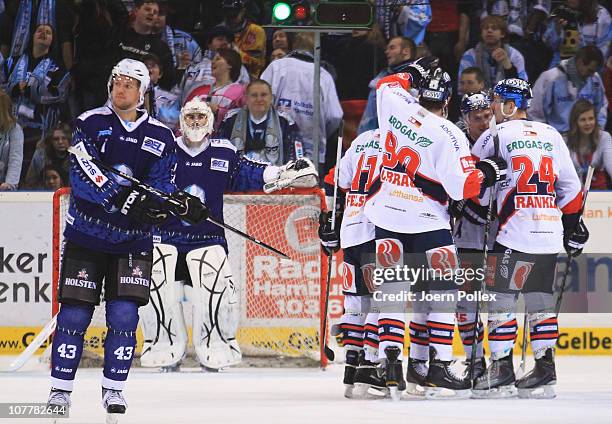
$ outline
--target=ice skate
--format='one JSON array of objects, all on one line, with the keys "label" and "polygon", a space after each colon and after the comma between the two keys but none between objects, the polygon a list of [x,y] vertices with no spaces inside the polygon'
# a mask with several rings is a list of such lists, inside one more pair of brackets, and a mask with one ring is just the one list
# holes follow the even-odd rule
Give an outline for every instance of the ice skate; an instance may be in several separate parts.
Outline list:
[{"label": "ice skate", "polygon": [[354,380],[356,371],[359,361],[359,356],[364,354],[363,351],[359,352],[355,350],[349,350],[346,352],[346,356],[343,381],[345,389],[344,396],[347,398],[353,398],[354,386]]},{"label": "ice skate", "polygon": [[[52,412],[61,418],[68,415],[71,404],[70,392],[52,388],[47,402],[47,408],[50,408]],[[63,419],[58,420],[52,421],[55,423],[63,421]]]},{"label": "ice skate", "polygon": [[353,398],[357,399],[380,398],[386,396],[388,393],[383,375],[383,370],[377,366],[378,365],[365,359],[365,354],[359,356],[359,365],[356,370],[354,378],[354,383]]},{"label": "ice skate", "polygon": [[402,364],[400,356],[401,351],[398,347],[390,346],[385,349],[386,360],[385,373],[385,383],[387,388],[388,388],[391,399],[395,401],[400,400],[402,390],[405,390],[406,385],[403,377]]},{"label": "ice skate", "polygon": [[[475,381],[477,379],[486,372],[487,367],[485,357],[477,358],[476,357],[476,361],[474,365],[473,377]],[[471,374],[471,360],[467,359],[464,363],[466,368],[465,367],[465,371],[464,378],[470,378]]]},{"label": "ice skate", "polygon": [[413,358],[409,358],[406,377],[406,393],[416,396],[424,396],[424,386],[428,371],[427,361]]},{"label": "ice skate", "polygon": [[524,398],[552,399],[556,397],[553,385],[556,385],[556,374],[554,358],[554,348],[547,348],[541,357],[535,359],[535,367],[521,379],[517,380],[515,385],[518,390],[518,398]]},{"label": "ice skate", "polygon": [[517,390],[515,386],[515,375],[514,371],[511,351],[507,356],[496,360],[492,360],[485,373],[480,376],[475,382],[472,390],[474,398],[507,398],[516,396]]},{"label": "ice skate", "polygon": [[122,394],[122,391],[102,388],[102,407],[106,410],[107,414],[106,419],[106,424],[116,424],[118,420],[120,414],[125,414],[127,406],[127,404]]},{"label": "ice skate", "polygon": [[434,348],[430,346],[430,357],[428,373],[424,383],[425,389],[425,397],[429,399],[447,399],[468,398],[472,395],[470,391],[471,385],[470,379],[457,375],[452,368],[453,361],[443,361],[437,358],[436,352]]}]

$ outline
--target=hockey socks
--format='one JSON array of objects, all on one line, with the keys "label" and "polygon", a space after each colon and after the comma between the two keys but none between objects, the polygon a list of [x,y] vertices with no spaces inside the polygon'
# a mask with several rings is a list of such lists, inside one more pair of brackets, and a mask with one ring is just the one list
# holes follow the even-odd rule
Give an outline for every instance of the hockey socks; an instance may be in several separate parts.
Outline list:
[{"label": "hockey socks", "polygon": [[94,309],[94,305],[80,305],[62,304],[60,311],[57,318],[57,326],[53,340],[51,362],[51,386],[56,389],[71,392],[73,389],[74,378],[83,352],[83,342],[85,333],[91,321]]},{"label": "hockey socks", "polygon": [[108,329],[104,349],[104,367],[102,385],[104,389],[122,390],[130,370],[135,351],[136,341],[136,332],[138,321],[138,307],[135,302],[124,300],[111,300],[106,303],[106,317]]}]

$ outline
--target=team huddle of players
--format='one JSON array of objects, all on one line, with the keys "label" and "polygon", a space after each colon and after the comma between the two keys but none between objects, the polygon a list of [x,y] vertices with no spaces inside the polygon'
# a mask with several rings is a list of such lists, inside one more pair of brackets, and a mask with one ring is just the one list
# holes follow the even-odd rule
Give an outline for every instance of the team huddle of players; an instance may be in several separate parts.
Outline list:
[{"label": "team huddle of players", "polygon": [[[336,183],[344,194],[343,209],[334,211],[342,219],[340,229],[331,227],[331,212],[322,214],[319,231],[322,245],[328,255],[342,247],[344,258],[344,312],[338,330],[345,348],[345,396],[350,398],[379,397],[386,394],[397,400],[402,392],[427,398],[466,397],[489,398],[513,397],[554,397],[555,372],[554,351],[559,329],[553,293],[556,257],[564,248],[570,256],[579,256],[589,235],[582,221],[583,191],[562,136],[548,124],[527,120],[527,111],[532,94],[528,82],[516,78],[501,80],[490,93],[469,93],[462,98],[463,130],[446,119],[446,109],[451,96],[451,80],[431,59],[425,58],[410,66],[405,74],[394,74],[379,81],[377,88],[378,129],[359,134],[337,166],[337,181],[331,171],[325,180],[327,193]],[[404,267],[438,269],[483,268],[485,226],[490,229],[487,266],[482,275],[486,275],[486,292],[493,295],[486,306],[490,360],[487,367],[483,346],[484,330],[474,301],[457,300],[457,290],[481,290],[482,278],[458,287],[451,279],[422,279],[408,283],[397,279],[377,285],[372,282],[373,269]],[[535,368],[517,380],[512,357],[517,333],[516,306],[520,292],[524,299]],[[403,286],[441,300],[411,302],[412,318],[409,324],[409,352],[405,380],[402,368],[406,314],[405,302],[379,302],[384,294],[396,294]],[[468,358],[463,372],[453,363],[452,344],[456,323]],[[486,224],[492,195],[492,222]]]}]

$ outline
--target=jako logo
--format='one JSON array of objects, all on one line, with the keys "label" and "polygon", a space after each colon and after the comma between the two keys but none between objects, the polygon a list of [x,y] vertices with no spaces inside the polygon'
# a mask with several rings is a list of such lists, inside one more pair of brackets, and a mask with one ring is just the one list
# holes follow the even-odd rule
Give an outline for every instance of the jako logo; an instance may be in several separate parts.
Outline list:
[{"label": "jako logo", "polygon": [[380,265],[384,267],[392,267],[399,264],[401,259],[402,249],[399,243],[399,240],[393,239],[382,239],[376,241],[377,256],[377,260]]}]

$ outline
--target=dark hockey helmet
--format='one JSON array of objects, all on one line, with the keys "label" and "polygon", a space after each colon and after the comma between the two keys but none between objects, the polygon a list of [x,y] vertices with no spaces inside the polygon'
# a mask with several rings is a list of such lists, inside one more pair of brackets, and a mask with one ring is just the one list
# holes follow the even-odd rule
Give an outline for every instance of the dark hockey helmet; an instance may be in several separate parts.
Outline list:
[{"label": "dark hockey helmet", "polygon": [[452,96],[452,82],[450,76],[440,68],[437,68],[430,72],[430,76],[420,89],[419,92],[420,99],[435,102],[444,102]]},{"label": "dark hockey helmet", "polygon": [[520,109],[525,110],[529,108],[532,97],[533,97],[531,88],[528,82],[519,78],[511,78],[502,80],[496,84],[493,90],[494,95],[499,97],[504,101],[513,100],[517,108]]},{"label": "dark hockey helmet", "polygon": [[491,107],[491,100],[488,93],[484,91],[480,91],[475,93],[468,93],[463,96],[460,107],[461,111],[464,115],[468,114],[469,112],[483,109],[487,109]]}]

